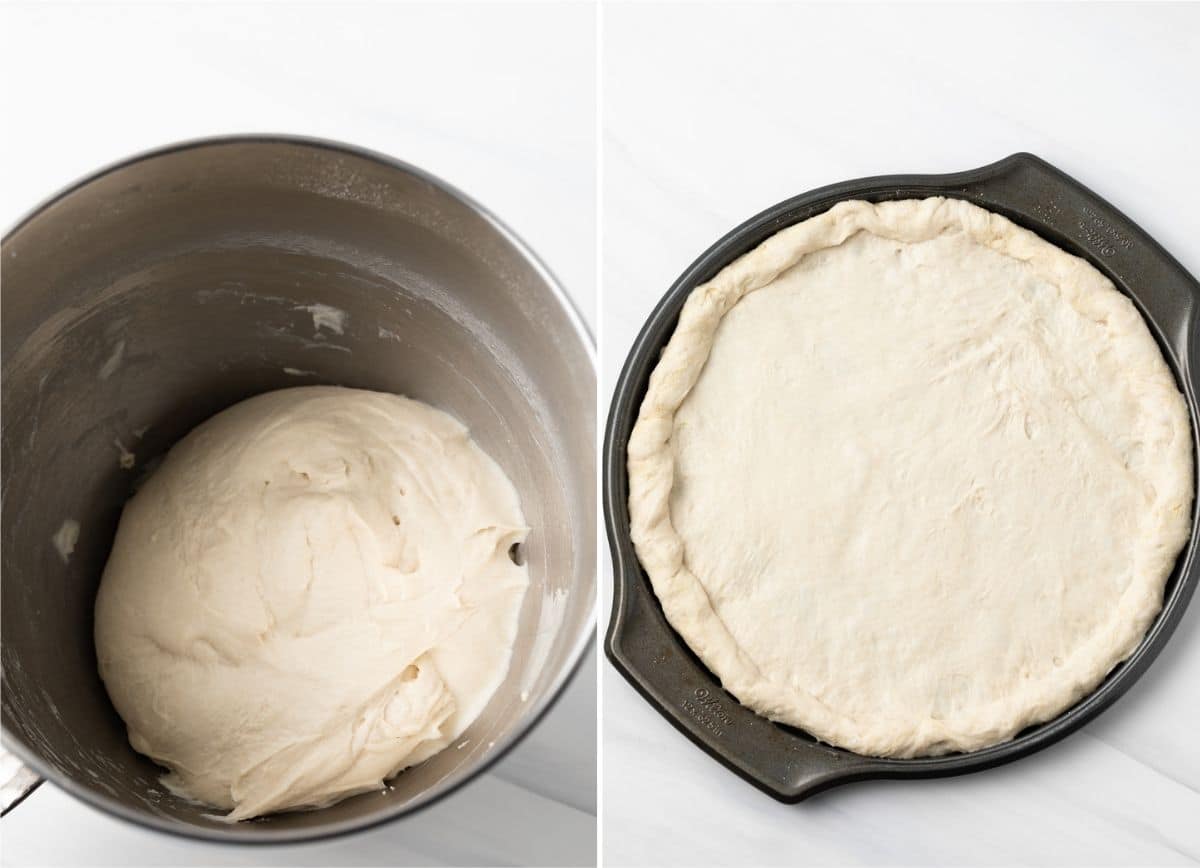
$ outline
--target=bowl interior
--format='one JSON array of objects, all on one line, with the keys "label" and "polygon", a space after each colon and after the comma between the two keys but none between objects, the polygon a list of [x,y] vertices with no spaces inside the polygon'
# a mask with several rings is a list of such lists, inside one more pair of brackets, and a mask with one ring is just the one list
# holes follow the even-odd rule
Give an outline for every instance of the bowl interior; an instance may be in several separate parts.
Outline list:
[{"label": "bowl interior", "polygon": [[[105,173],[47,206],[5,239],[3,254],[3,725],[10,742],[56,782],[117,813],[170,829],[223,837],[294,838],[343,830],[413,809],[460,783],[521,734],[557,692],[591,633],[594,599],[593,468],[594,374],[586,338],[545,273],[494,221],[423,174],[366,155],[299,142],[229,141],[163,152]],[[386,792],[365,794],[320,811],[283,814],[234,827],[206,818],[204,808],[176,798],[159,785],[160,768],[134,751],[96,673],[92,631],[92,603],[123,503],[160,456],[195,425],[238,400],[269,390],[320,382],[406,394],[454,414],[516,483],[532,532],[523,550],[532,578],[509,676],[485,711],[453,748],[398,776]]]}]

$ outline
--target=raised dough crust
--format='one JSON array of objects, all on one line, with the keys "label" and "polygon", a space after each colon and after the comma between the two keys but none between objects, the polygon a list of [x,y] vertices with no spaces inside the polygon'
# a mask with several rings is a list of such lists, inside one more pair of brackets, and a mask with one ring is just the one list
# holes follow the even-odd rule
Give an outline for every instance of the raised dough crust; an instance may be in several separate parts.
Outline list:
[{"label": "raised dough crust", "polygon": [[1161,606],[1164,584],[1189,533],[1193,492],[1192,445],[1187,407],[1153,338],[1131,303],[1096,269],[1005,219],[964,201],[933,198],[873,204],[852,200],[775,235],[692,292],[655,370],[628,445],[631,529],[635,548],[670,623],[740,702],[774,720],[798,726],[822,740],[866,755],[905,757],[974,750],[1010,739],[1026,726],[1053,718],[1094,689],[1111,669],[1133,651]]}]

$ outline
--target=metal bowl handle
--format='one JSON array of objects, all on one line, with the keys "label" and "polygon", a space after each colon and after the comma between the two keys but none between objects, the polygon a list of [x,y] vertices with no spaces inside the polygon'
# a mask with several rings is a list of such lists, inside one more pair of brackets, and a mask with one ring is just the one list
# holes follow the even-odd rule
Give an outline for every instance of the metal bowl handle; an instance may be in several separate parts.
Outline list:
[{"label": "metal bowl handle", "polygon": [[24,764],[15,756],[0,748],[0,816],[6,815],[32,793],[45,780]]}]

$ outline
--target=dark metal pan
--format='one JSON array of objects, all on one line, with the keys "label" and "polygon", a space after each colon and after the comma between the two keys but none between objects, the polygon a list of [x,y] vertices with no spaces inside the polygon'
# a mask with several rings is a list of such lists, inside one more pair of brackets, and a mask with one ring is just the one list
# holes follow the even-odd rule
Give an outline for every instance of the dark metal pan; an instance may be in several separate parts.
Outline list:
[{"label": "dark metal pan", "polygon": [[1197,582],[1196,527],[1167,584],[1162,610],[1137,649],[1090,695],[1052,721],[1025,729],[1009,742],[974,752],[934,758],[884,759],[863,756],[822,744],[800,730],[770,722],[737,702],[671,628],[636,557],[629,534],[626,446],[650,376],[690,291],[778,231],[853,198],[874,201],[942,196],[964,199],[1002,215],[1094,265],[1131,298],[1149,324],[1188,402],[1196,437],[1196,390],[1200,369],[1200,318],[1195,316],[1200,284],[1160,245],[1113,206],[1064,173],[1031,154],[1017,154],[980,169],[948,175],[903,175],[868,178],[831,185],[784,201],[737,227],[700,256],[679,278],[654,310],[631,349],[612,399],[604,446],[603,503],[615,572],[613,609],[605,647],[610,661],[664,717],[710,755],[772,797],[793,803],[838,784],[865,779],[942,777],[986,769],[1036,752],[1082,726],[1114,702],[1150,666],[1178,623]]}]

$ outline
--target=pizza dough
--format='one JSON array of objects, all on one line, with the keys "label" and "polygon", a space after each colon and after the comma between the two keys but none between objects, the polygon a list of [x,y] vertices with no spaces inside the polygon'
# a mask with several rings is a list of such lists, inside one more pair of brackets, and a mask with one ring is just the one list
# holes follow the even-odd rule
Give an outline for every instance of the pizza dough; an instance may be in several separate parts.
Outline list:
[{"label": "pizza dough", "polygon": [[1131,304],[1096,269],[1003,218],[963,201],[936,199],[882,203],[846,202],[774,236],[692,292],[652,378],[627,450],[634,546],[671,624],[738,701],[766,716],[863,755],[908,757],[974,750],[1010,739],[1026,726],[1051,719],[1094,689],[1111,669],[1133,651],[1161,606],[1164,585],[1191,526],[1192,443],[1187,407],[1146,325]]},{"label": "pizza dough", "polygon": [[529,574],[509,557],[509,548],[528,533],[514,486],[454,418],[422,403],[393,395],[331,387],[305,387],[272,392],[244,401],[208,420],[179,442],[125,508],[96,602],[95,637],[101,677],[127,726],[132,747],[172,770],[163,782],[179,794],[228,810],[230,822],[292,808],[317,807],[382,785],[384,780],[446,747],[479,714],[507,672]]}]

